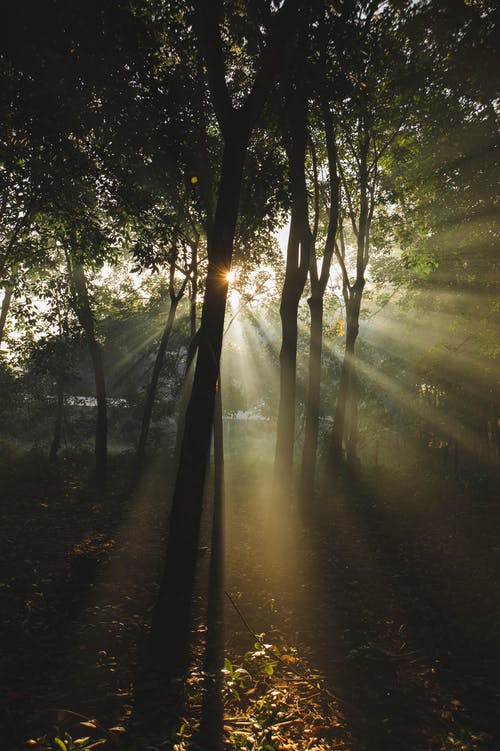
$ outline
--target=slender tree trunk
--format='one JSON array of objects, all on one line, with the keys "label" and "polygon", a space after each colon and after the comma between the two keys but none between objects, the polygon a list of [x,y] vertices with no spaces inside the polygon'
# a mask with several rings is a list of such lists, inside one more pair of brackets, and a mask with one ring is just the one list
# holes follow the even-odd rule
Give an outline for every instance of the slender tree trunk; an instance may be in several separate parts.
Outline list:
[{"label": "slender tree trunk", "polygon": [[224,631],[223,627],[224,599],[224,459],[223,432],[223,421],[221,387],[219,379],[215,405],[214,424],[214,501],[212,527],[207,618],[207,633],[205,649],[205,689],[200,727],[200,738],[202,747],[215,751],[222,751],[223,747],[222,727],[223,723],[222,672],[224,661]]},{"label": "slender tree trunk", "polygon": [[193,282],[193,275],[195,278],[197,271],[197,253],[199,239],[191,245],[191,265],[189,269],[185,268],[185,276],[177,292],[175,288],[175,278],[178,253],[175,243],[172,249],[169,264],[169,289],[170,305],[169,312],[155,360],[150,380],[146,392],[141,426],[136,457],[136,482],[140,479],[143,466],[147,441],[158,383],[175,318],[178,305],[183,296],[189,281]]},{"label": "slender tree trunk", "polygon": [[370,202],[368,186],[369,172],[368,164],[369,142],[369,137],[363,117],[362,120],[362,131],[360,139],[359,176],[360,185],[359,192],[359,218],[357,240],[356,280],[351,289],[350,309],[348,317],[348,330],[351,329],[352,349],[350,353],[349,384],[349,429],[346,443],[348,464],[351,469],[357,469],[358,461],[357,453],[358,441],[358,387],[356,361],[354,355],[354,349],[359,330],[359,320],[362,296],[365,283],[364,273],[368,262],[369,248],[369,236],[371,220],[373,209],[373,194]]},{"label": "slender tree trunk", "polygon": [[10,305],[12,300],[14,287],[11,282],[7,282],[4,286],[4,295],[1,308],[0,315],[0,347],[3,340],[4,336],[6,322]]},{"label": "slender tree trunk", "polygon": [[344,429],[346,440],[346,456],[348,464],[351,469],[357,469],[358,463],[357,451],[358,445],[358,390],[357,371],[355,353],[355,346],[359,331],[359,320],[363,290],[365,285],[364,268],[360,275],[359,269],[357,279],[351,290],[351,296],[347,318],[346,349],[346,356],[349,362],[347,383],[349,411],[349,419],[348,430]]},{"label": "slender tree trunk", "polygon": [[197,329],[197,305],[198,283],[198,269],[197,250],[194,250],[190,287],[189,303],[190,333],[191,340],[195,337]]},{"label": "slender tree trunk", "polygon": [[297,323],[298,307],[303,286],[293,283],[288,286],[285,281],[280,308],[280,312],[282,331],[282,341],[279,358],[280,370],[280,389],[275,458],[275,482],[278,490],[284,496],[291,490],[293,479],[293,461],[296,417],[296,370],[298,327]]},{"label": "slender tree trunk", "polygon": [[[338,465],[343,459],[343,444],[347,433],[346,424],[347,407],[349,406],[349,421],[350,431],[357,428],[357,415],[351,416],[356,395],[352,390],[352,383],[355,376],[355,345],[359,330],[359,319],[362,291],[364,284],[364,279],[362,284],[355,283],[351,290],[351,296],[347,303],[346,316],[347,320],[346,341],[344,356],[342,364],[330,449],[330,459],[333,466]],[[351,448],[350,459],[354,459],[352,451],[356,449],[357,434],[353,433],[355,441]],[[346,448],[348,448],[348,440],[346,440]]]},{"label": "slender tree trunk", "polygon": [[286,270],[280,309],[282,332],[282,343],[280,353],[280,388],[274,472],[275,490],[278,498],[287,499],[293,485],[293,462],[295,434],[296,388],[296,370],[298,327],[297,320],[299,303],[306,283],[312,242],[312,234],[309,226],[307,194],[305,172],[305,159],[307,136],[307,100],[303,90],[296,91],[289,81],[284,111],[285,123],[283,127],[283,135],[289,162],[292,199],[292,211],[287,250]]},{"label": "slender tree trunk", "polygon": [[54,426],[54,432],[49,454],[49,463],[55,463],[57,459],[57,454],[59,450],[61,442],[62,429],[64,409],[64,380],[62,376],[59,376],[57,380],[57,395],[56,414]]},{"label": "slender tree trunk", "polygon": [[[346,345],[340,380],[330,451],[331,464],[338,463],[342,457],[342,446],[345,438],[348,462],[353,469],[357,465],[358,421],[357,382],[355,356],[355,345],[359,330],[359,319],[362,296],[365,283],[364,275],[369,258],[369,234],[374,204],[373,194],[374,184],[370,193],[368,186],[369,173],[368,158],[370,138],[363,115],[359,125],[359,218],[357,224],[351,202],[348,197],[348,209],[357,243],[355,283],[350,284],[346,272],[343,254],[337,254],[343,273],[344,282],[343,287],[347,320]],[[348,432],[346,428],[346,416],[347,404],[349,408],[349,419]],[[344,190],[349,197],[349,189],[344,181]]]},{"label": "slender tree trunk", "polygon": [[349,382],[349,420],[348,435],[346,447],[346,455],[347,463],[350,469],[355,470],[358,464],[357,452],[359,432],[358,431],[358,380],[356,364],[354,358],[351,362]]},{"label": "slender tree trunk", "polygon": [[200,330],[198,355],[191,396],[187,409],[178,470],[173,498],[166,555],[158,602],[153,614],[149,655],[151,667],[161,674],[165,687],[174,676],[182,674],[187,664],[190,635],[191,603],[196,564],[205,477],[212,429],[216,388],[219,371],[228,283],[226,275],[230,268],[241,184],[243,164],[247,141],[236,138],[225,143],[218,202],[213,230],[208,243],[208,267]]},{"label": "slender tree trunk", "polygon": [[349,386],[351,360],[353,349],[353,345],[346,340],[346,344],[341,369],[333,426],[330,450],[331,466],[338,466],[343,457],[343,443],[345,428],[347,406]]},{"label": "slender tree trunk", "polygon": [[72,285],[74,291],[77,317],[84,331],[93,367],[95,384],[97,407],[97,415],[95,437],[95,480],[98,488],[104,490],[106,485],[107,465],[107,411],[105,377],[104,372],[101,349],[96,337],[93,313],[91,309],[86,280],[82,264],[71,256],[69,266],[71,275]]},{"label": "slender tree trunk", "polygon": [[301,481],[301,494],[304,501],[306,495],[310,495],[313,489],[316,469],[318,436],[319,428],[319,416],[321,381],[322,330],[323,324],[323,299],[311,296],[308,300],[311,320],[309,355],[308,392],[306,410],[306,417],[302,460]]},{"label": "slender tree trunk", "polygon": [[334,252],[339,218],[339,180],[337,168],[337,151],[335,131],[326,92],[322,92],[321,103],[328,160],[330,201],[328,227],[319,276],[316,255],[316,241],[320,210],[320,194],[316,155],[313,143],[311,151],[314,178],[315,214],[313,237],[310,254],[309,275],[311,287],[311,294],[308,301],[310,313],[309,378],[304,441],[301,474],[301,497],[303,504],[313,496],[316,471],[321,387],[321,366],[323,335],[323,301],[330,273],[331,264]]},{"label": "slender tree trunk", "polygon": [[137,464],[137,475],[140,476],[142,469],[154,402],[159,378],[162,368],[166,351],[175,319],[179,299],[175,295],[171,300],[167,319],[155,360],[150,380],[147,389],[145,397],[140,434],[138,444],[136,460]]},{"label": "slender tree trunk", "polygon": [[192,366],[197,352],[199,341],[199,328],[190,341],[188,348],[178,409],[177,418],[176,438],[173,456],[174,456],[174,467],[178,467],[184,429],[187,408],[192,382]]}]

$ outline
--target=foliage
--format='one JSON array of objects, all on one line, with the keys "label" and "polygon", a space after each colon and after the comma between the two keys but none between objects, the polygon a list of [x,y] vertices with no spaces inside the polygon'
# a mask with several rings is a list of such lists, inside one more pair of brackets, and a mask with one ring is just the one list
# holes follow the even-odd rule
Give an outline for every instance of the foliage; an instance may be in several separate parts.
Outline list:
[{"label": "foliage", "polygon": [[73,739],[70,734],[64,733],[63,737],[55,736],[53,740],[53,745],[46,747],[49,748],[54,748],[61,751],[78,751],[78,749],[89,749],[101,745],[100,741],[97,742],[92,740],[90,736]]}]

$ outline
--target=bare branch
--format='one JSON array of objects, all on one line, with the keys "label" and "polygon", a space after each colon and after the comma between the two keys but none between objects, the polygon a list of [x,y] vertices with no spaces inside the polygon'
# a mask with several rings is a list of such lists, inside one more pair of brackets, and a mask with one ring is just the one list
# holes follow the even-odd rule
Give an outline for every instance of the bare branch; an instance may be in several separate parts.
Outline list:
[{"label": "bare branch", "polygon": [[337,242],[334,242],[334,249],[335,255],[340,267],[342,275],[343,285],[350,293],[351,285],[349,281],[349,277],[347,271],[344,258],[345,254],[345,250],[341,250]]},{"label": "bare branch", "polygon": [[231,120],[234,115],[234,110],[227,86],[226,79],[225,63],[220,32],[220,21],[222,13],[222,6],[220,0],[213,0],[210,4],[201,0],[197,4],[197,10],[198,34],[206,63],[206,69],[213,103],[216,116],[222,131],[225,132],[229,129]]},{"label": "bare branch", "polygon": [[334,129],[331,114],[326,99],[323,95],[322,100],[322,106],[328,162],[330,191],[330,202],[329,219],[323,259],[320,278],[321,290],[324,293],[330,272],[331,263],[334,251],[335,241],[339,220],[340,187],[337,166],[337,160],[338,156]]}]

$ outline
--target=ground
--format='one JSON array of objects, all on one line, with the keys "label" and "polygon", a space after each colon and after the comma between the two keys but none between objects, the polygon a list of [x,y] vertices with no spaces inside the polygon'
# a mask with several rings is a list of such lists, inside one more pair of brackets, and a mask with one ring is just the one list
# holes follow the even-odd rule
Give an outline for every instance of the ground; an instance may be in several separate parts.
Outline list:
[{"label": "ground", "polygon": [[[264,466],[233,461],[227,466],[225,615],[224,736],[226,748],[311,751],[341,749],[351,751],[492,751],[500,749],[500,664],[499,527],[500,507],[484,483],[471,488],[435,473],[371,470],[360,477],[334,478],[322,498],[309,499],[305,508],[276,508]],[[147,629],[155,597],[164,544],[169,484],[162,461],[139,490],[131,490],[127,458],[114,460],[109,492],[102,498],[92,491],[76,460],[49,472],[40,455],[18,459],[3,469],[0,607],[1,615],[0,700],[5,749],[71,748],[70,738],[90,737],[79,748],[102,742],[102,747],[131,749],[127,733],[133,706],[137,647]],[[194,624],[195,643],[193,667],[187,682],[188,705],[174,738],[155,739],[145,726],[141,748],[194,748],[202,678],[199,656],[205,632],[203,591],[210,555],[208,530],[200,544],[200,573]]]}]

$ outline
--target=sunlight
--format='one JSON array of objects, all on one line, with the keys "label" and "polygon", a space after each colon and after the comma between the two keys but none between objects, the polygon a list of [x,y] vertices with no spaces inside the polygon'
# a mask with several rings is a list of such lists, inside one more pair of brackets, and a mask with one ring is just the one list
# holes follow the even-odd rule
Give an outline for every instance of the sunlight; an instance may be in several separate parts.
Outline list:
[{"label": "sunlight", "polygon": [[228,298],[232,315],[238,315],[239,310],[241,306],[241,296],[239,291],[235,288],[229,288]]},{"label": "sunlight", "polygon": [[223,391],[223,397],[224,407],[232,412],[241,412],[246,410],[248,404],[253,402],[255,395],[254,376],[255,366],[250,355],[251,349],[248,345],[248,322],[244,319],[241,305],[231,305],[231,315],[227,319],[224,337],[224,347],[221,367],[222,371]]},{"label": "sunlight", "polygon": [[232,269],[226,273],[226,280],[228,284],[232,284],[235,282],[236,278],[236,272]]},{"label": "sunlight", "polygon": [[[445,292],[441,295],[441,303],[435,302],[433,307],[418,316],[408,313],[404,315],[400,310],[389,307],[381,314],[371,319],[363,333],[366,339],[368,327],[370,343],[380,352],[391,356],[403,356],[408,361],[420,361],[421,367],[439,363],[441,377],[453,381],[462,383],[465,390],[473,398],[477,398],[484,389],[484,378],[489,366],[494,369],[494,349],[497,336],[493,316],[490,321],[485,314],[480,320],[481,324],[476,331],[464,326],[464,311],[478,306],[482,299],[478,296],[457,294]],[[490,359],[485,361],[481,370],[477,366],[477,351],[491,352]]]},{"label": "sunlight", "polygon": [[364,376],[384,393],[388,399],[388,403],[392,402],[417,419],[424,420],[429,433],[435,431],[437,435],[446,436],[447,440],[452,439],[463,449],[471,451],[474,447],[475,439],[473,431],[452,415],[444,413],[422,398],[422,385],[418,386],[419,399],[416,393],[409,392],[395,379],[388,376],[372,365],[356,357],[355,362],[357,371]]},{"label": "sunlight", "polygon": [[283,258],[286,259],[287,253],[287,248],[288,240],[290,229],[290,218],[286,224],[277,231],[275,235],[280,247]]}]

